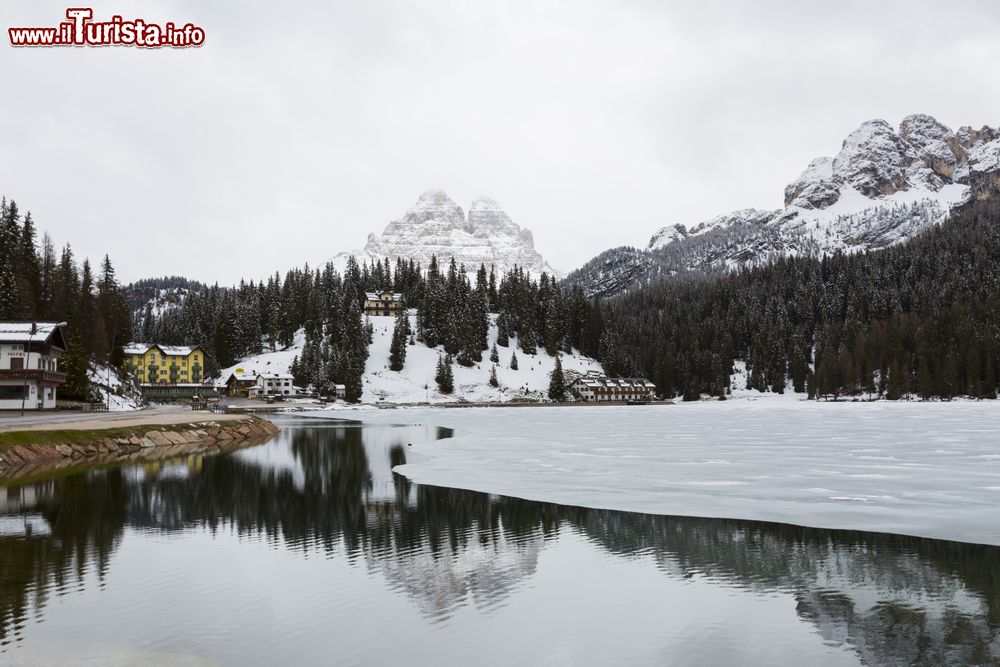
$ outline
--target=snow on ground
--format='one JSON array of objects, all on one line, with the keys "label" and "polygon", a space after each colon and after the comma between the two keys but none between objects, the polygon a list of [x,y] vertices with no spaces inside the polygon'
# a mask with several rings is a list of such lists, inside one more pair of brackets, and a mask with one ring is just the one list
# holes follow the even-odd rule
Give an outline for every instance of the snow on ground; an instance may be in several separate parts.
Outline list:
[{"label": "snow on ground", "polygon": [[466,489],[570,505],[672,515],[772,521],[824,528],[874,531],[1000,545],[1000,401],[950,403],[894,402],[844,403],[767,401],[730,401],[647,406],[432,409],[326,411],[313,414],[331,417],[346,416],[372,423],[421,424],[456,428],[456,438],[416,443],[407,448],[407,464],[394,469],[418,483]]},{"label": "snow on ground", "polygon": [[[733,400],[799,402],[807,401],[809,396],[805,393],[795,393],[792,380],[787,378],[784,394],[773,392],[762,392],[758,390],[746,388],[749,378],[745,360],[735,360],[733,366],[733,372],[730,378],[730,393],[726,396],[727,400]],[[718,399],[707,394],[704,394],[701,399],[711,401]],[[679,397],[673,400],[680,401]]]},{"label": "snow on ground", "polygon": [[109,406],[109,411],[126,411],[137,410],[142,407],[142,395],[132,384],[122,382],[117,370],[101,364],[91,363],[88,368],[88,377],[91,383],[91,387],[99,401]]},{"label": "snow on ground", "polygon": [[299,329],[294,335],[292,345],[282,350],[267,352],[246,358],[227,368],[223,369],[216,381],[220,384],[224,384],[229,377],[237,368],[242,368],[244,373],[257,374],[287,373],[292,360],[300,354],[305,342],[305,336],[304,329]]},{"label": "snow on ground", "polygon": [[[420,402],[453,402],[459,400],[475,402],[498,402],[527,399],[546,400],[550,376],[555,364],[555,357],[551,357],[540,347],[535,355],[525,355],[517,345],[517,337],[511,338],[509,347],[498,346],[499,361],[496,365],[499,389],[491,387],[488,383],[492,364],[489,360],[489,351],[483,352],[483,360],[469,369],[454,363],[453,368],[455,391],[449,396],[438,392],[434,380],[436,365],[444,348],[429,348],[419,342],[407,347],[407,354],[403,370],[398,372],[389,370],[389,352],[394,324],[394,317],[377,316],[369,318],[374,328],[373,340],[365,372],[363,402],[415,403]],[[589,370],[602,370],[598,362],[582,354],[562,354],[563,371],[585,372]],[[491,316],[491,323],[488,339],[490,347],[496,340],[495,316]],[[518,370],[509,369],[511,354],[517,352]],[[415,330],[415,316],[411,316],[411,325]]]},{"label": "snow on ground", "polygon": [[[535,355],[525,355],[517,345],[517,337],[511,338],[509,347],[498,346],[499,361],[496,365],[500,388],[493,388],[488,383],[492,364],[489,360],[489,351],[484,352],[482,361],[469,369],[454,363],[455,391],[449,395],[440,394],[434,379],[437,361],[444,347],[432,349],[418,342],[408,346],[403,371],[389,371],[389,354],[395,318],[390,316],[374,316],[368,318],[373,327],[373,339],[366,366],[362,401],[368,403],[435,403],[460,401],[489,402],[520,400],[547,400],[548,381],[556,360],[540,348]],[[301,330],[296,333],[294,343],[288,349],[249,357],[222,371],[220,382],[224,382],[237,367],[247,373],[286,373],[294,357],[300,354],[304,343],[304,334]],[[562,354],[564,372],[602,371],[599,362],[580,354]],[[490,347],[496,342],[495,316],[491,316],[491,323],[488,339]],[[519,370],[509,368],[512,352],[517,354]],[[411,328],[416,329],[416,314],[411,314]]]}]

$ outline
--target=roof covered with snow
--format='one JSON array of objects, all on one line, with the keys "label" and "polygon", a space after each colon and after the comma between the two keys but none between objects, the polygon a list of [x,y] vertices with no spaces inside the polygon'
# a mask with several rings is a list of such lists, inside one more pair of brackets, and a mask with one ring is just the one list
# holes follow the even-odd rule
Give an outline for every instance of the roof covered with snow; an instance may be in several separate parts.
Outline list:
[{"label": "roof covered with snow", "polygon": [[40,322],[0,322],[0,342],[41,342],[46,340],[61,327],[67,326],[65,322],[56,323]]},{"label": "roof covered with snow", "polygon": [[611,378],[602,375],[588,374],[577,379],[572,385],[579,387],[596,388],[629,389],[655,389],[655,384],[644,378]]},{"label": "roof covered with snow", "polygon": [[386,292],[381,293],[375,292],[366,292],[365,295],[366,300],[373,301],[381,301],[383,294],[387,294],[391,295],[391,300],[394,302],[398,302],[402,301],[402,294],[398,293]]},{"label": "roof covered with snow", "polygon": [[151,349],[156,348],[160,350],[164,355],[171,356],[188,356],[201,347],[196,345],[192,346],[175,346],[155,344],[137,343],[133,342],[128,344],[123,347],[124,354],[135,354],[139,355],[144,354]]}]

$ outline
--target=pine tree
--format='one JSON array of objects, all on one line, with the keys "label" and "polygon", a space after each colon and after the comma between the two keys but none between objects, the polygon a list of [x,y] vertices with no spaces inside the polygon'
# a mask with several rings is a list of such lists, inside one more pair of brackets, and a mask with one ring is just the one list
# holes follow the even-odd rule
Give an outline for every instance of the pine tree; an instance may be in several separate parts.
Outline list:
[{"label": "pine tree", "polygon": [[491,349],[490,357],[489,358],[491,362],[495,364],[499,362],[499,356],[496,344],[494,344]]},{"label": "pine tree", "polygon": [[490,386],[497,388],[499,384],[496,372],[496,365],[491,366],[491,371],[489,381]]},{"label": "pine tree", "polygon": [[92,399],[89,380],[87,354],[82,335],[75,323],[70,325],[66,333],[67,349],[59,361],[60,371],[66,373],[67,379],[60,389],[61,397],[88,402]]},{"label": "pine tree", "polygon": [[518,363],[516,355],[516,351],[512,351],[511,359],[510,364],[510,369],[514,370],[518,370]]},{"label": "pine tree", "polygon": [[565,378],[563,373],[563,369],[561,361],[561,357],[557,355],[554,368],[550,376],[550,381],[548,391],[548,398],[562,401],[565,397],[566,389]]},{"label": "pine tree", "polygon": [[452,356],[447,354],[439,358],[435,379],[440,392],[444,394],[450,394],[454,388],[454,381],[452,367]]},{"label": "pine tree", "polygon": [[397,317],[395,322],[390,350],[390,369],[394,371],[401,371],[404,367],[407,350],[407,339],[409,335],[409,318],[404,310]]},{"label": "pine tree", "polygon": [[509,345],[510,332],[508,318],[505,313],[501,311],[497,318],[497,328],[498,332],[496,344],[505,347]]}]

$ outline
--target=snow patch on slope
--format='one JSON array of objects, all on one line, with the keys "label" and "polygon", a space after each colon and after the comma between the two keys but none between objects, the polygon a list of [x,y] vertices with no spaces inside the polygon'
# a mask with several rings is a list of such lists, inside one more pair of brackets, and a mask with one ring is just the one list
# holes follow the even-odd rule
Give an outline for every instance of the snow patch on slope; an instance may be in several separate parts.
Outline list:
[{"label": "snow patch on slope", "polygon": [[[438,393],[434,378],[438,357],[444,354],[443,347],[430,348],[419,342],[408,346],[404,369],[398,372],[389,370],[389,353],[395,317],[374,316],[367,318],[374,330],[363,380],[362,403],[389,403],[504,402],[526,400],[547,400],[549,377],[554,367],[556,357],[551,357],[540,347],[535,355],[526,355],[519,349],[517,337],[511,338],[509,347],[497,346],[500,361],[496,364],[499,389],[488,384],[492,364],[489,360],[489,350],[484,352],[482,361],[469,369],[456,363],[453,367],[455,390],[450,396]],[[219,382],[223,382],[238,368],[249,374],[287,373],[292,360],[301,353],[304,343],[304,330],[298,330],[292,345],[286,349],[247,357],[221,372]],[[599,362],[579,353],[565,354],[561,355],[564,372],[568,375],[603,370]],[[497,341],[496,314],[490,316],[489,346]],[[512,352],[517,354],[519,370],[509,368]],[[416,329],[415,311],[411,311],[411,329]]]},{"label": "snow patch on slope", "polygon": [[88,368],[88,377],[94,399],[108,406],[110,411],[130,411],[140,409],[143,404],[142,394],[131,382],[123,382],[117,369],[99,363],[89,363]]},{"label": "snow patch on slope", "polygon": [[[442,347],[431,349],[419,342],[408,347],[404,370],[397,372],[389,370],[389,350],[395,318],[378,316],[370,318],[374,328],[373,340],[364,378],[363,402],[411,403],[468,401],[473,402],[502,402],[522,400],[547,400],[549,377],[556,361],[540,347],[535,355],[525,355],[517,345],[517,337],[511,338],[509,347],[497,347],[500,361],[496,365],[500,388],[493,388],[488,383],[492,364],[489,360],[489,351],[484,352],[482,361],[468,369],[456,363],[453,367],[455,390],[451,395],[439,394],[434,381],[435,369]],[[581,354],[561,354],[564,373],[580,373],[603,370],[598,362]],[[492,314],[488,342],[491,347],[497,339],[496,316]],[[517,353],[519,370],[509,368],[512,353]],[[415,316],[411,316],[411,327],[415,328]]]}]

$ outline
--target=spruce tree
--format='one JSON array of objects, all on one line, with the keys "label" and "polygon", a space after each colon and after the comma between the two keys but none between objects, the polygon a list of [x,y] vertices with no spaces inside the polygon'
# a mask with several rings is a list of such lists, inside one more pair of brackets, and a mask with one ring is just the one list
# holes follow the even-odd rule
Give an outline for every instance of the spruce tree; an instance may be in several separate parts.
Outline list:
[{"label": "spruce tree", "polygon": [[491,366],[491,371],[489,381],[490,386],[497,388],[499,384],[496,372],[496,365]]},{"label": "spruce tree", "polygon": [[512,351],[511,359],[510,364],[510,369],[514,370],[518,370],[518,363],[516,355],[516,351]]},{"label": "spruce tree", "polygon": [[550,381],[548,391],[549,398],[555,400],[563,400],[565,397],[566,387],[561,360],[561,357],[557,355],[554,368],[550,376]]},{"label": "spruce tree", "polygon": [[395,322],[390,349],[390,369],[394,371],[401,371],[404,367],[407,350],[407,338],[409,334],[409,322],[407,313],[402,310],[397,317]]},{"label": "spruce tree", "polygon": [[490,357],[489,358],[491,362],[495,364],[499,362],[499,356],[496,344],[494,344],[491,349]]},{"label": "spruce tree", "polygon": [[454,388],[453,372],[451,367],[452,361],[451,355],[447,354],[443,356],[439,356],[435,378],[437,384],[440,392],[444,394],[450,394]]},{"label": "spruce tree", "polygon": [[59,392],[62,397],[84,401],[92,400],[88,370],[87,353],[78,327],[74,322],[66,332],[67,344],[67,349],[59,361],[59,369],[67,375],[65,383],[61,385]]}]

